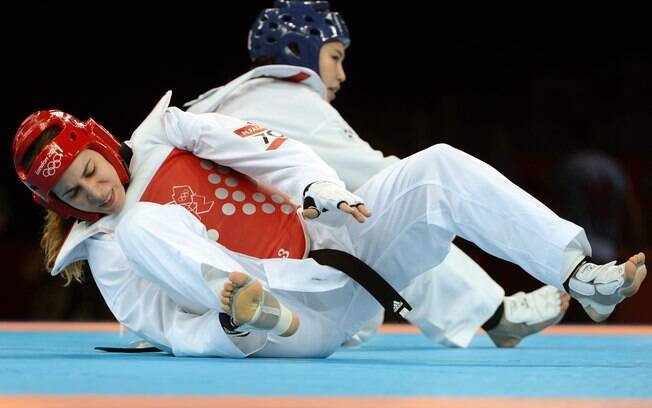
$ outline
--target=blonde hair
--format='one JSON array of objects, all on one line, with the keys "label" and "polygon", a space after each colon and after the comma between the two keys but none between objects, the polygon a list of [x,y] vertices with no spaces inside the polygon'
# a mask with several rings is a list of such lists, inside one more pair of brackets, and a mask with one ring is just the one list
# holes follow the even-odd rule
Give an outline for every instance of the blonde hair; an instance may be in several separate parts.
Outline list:
[{"label": "blonde hair", "polygon": [[[67,236],[75,221],[73,217],[65,217],[57,213],[50,210],[46,210],[45,220],[41,240],[41,247],[44,253],[45,268],[49,272],[53,269],[56,259]],[[22,165],[26,168],[30,168],[39,152],[62,131],[62,127],[54,125],[44,130],[29,148],[25,154]],[[61,274],[65,281],[64,286],[68,286],[73,280],[82,283],[84,269],[86,261],[79,261],[71,264],[64,269]]]},{"label": "blonde hair", "polygon": [[[47,209],[45,219],[41,241],[41,247],[44,252],[45,266],[48,272],[52,271],[56,259],[67,236],[75,221],[73,217],[66,217]],[[77,261],[67,266],[60,274],[65,281],[64,286],[68,286],[74,280],[82,284],[86,261]]]}]

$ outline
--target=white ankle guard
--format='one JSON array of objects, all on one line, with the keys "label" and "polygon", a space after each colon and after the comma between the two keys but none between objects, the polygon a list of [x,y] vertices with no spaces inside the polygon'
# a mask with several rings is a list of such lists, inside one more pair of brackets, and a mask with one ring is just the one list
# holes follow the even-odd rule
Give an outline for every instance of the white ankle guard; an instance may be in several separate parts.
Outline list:
[{"label": "white ankle guard", "polygon": [[241,329],[265,330],[277,335],[285,333],[291,327],[293,313],[283,305],[279,303],[273,295],[267,291],[263,289],[263,298],[261,303],[256,310],[251,320],[240,326]]},{"label": "white ankle guard", "polygon": [[293,313],[291,311],[281,304],[280,307],[281,307],[280,314],[278,321],[274,328],[269,331],[274,334],[279,335],[286,333],[289,329],[292,323],[292,319]]}]

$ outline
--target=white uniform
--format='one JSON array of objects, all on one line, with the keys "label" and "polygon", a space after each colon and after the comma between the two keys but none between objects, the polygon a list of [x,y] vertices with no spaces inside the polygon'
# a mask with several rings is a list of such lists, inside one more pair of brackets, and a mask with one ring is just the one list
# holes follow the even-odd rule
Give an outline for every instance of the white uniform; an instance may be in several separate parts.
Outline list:
[{"label": "white uniform", "polygon": [[[132,178],[122,213],[108,216],[93,224],[79,223],[74,227],[59,255],[54,272],[73,260],[88,258],[94,277],[113,312],[129,329],[178,355],[206,355],[240,357],[248,355],[317,357],[329,355],[381,309],[372,297],[340,272],[317,264],[311,259],[260,259],[220,246],[221,236],[211,236],[197,216],[179,205],[162,205],[140,202],[141,196],[175,147],[186,150],[197,156],[231,167],[259,181],[277,186],[298,201],[305,185],[320,179],[338,183],[336,174],[305,146],[287,139],[280,145],[266,133],[251,137],[238,133],[252,125],[218,114],[196,115],[168,107],[168,94],[132,136],[134,155],[131,165]],[[542,281],[559,287],[569,273],[567,247],[579,244],[587,254],[590,250],[581,228],[562,219],[483,162],[446,145],[437,145],[385,168],[356,191],[376,214],[362,225],[349,216],[343,227],[327,227],[316,221],[305,222],[310,249],[333,248],[353,253],[385,277],[398,290],[404,289],[411,280],[441,262],[449,252],[451,240],[456,234],[470,240],[491,254],[516,263]],[[220,308],[218,294],[229,271],[242,270],[257,278],[302,318],[299,331],[287,340],[257,332],[243,338],[228,337],[221,329],[214,312]],[[225,212],[225,204],[210,207],[244,220],[249,215],[243,206]],[[264,235],[265,224],[246,233],[254,239]],[[139,287],[150,297],[140,296]],[[221,199],[216,188],[215,199]]]},{"label": "white uniform", "polygon": [[[394,156],[385,156],[359,137],[340,115],[325,99],[325,87],[318,75],[310,69],[291,66],[269,65],[254,69],[222,87],[211,90],[189,104],[188,112],[218,112],[274,129],[309,146],[329,165],[334,168],[349,190],[354,191],[374,175],[400,160]],[[433,341],[463,347],[467,347],[479,327],[490,318],[504,298],[504,291],[485,271],[455,245],[451,245],[451,251],[441,264],[416,278],[401,294],[409,301],[414,308],[408,320],[416,326]],[[383,321],[381,317],[369,326],[373,329]]]},{"label": "white uniform", "polygon": [[[219,299],[211,289],[221,289],[224,279],[209,286],[203,274],[194,277],[197,281],[180,276],[178,271],[201,273],[201,269],[186,268],[179,265],[186,259],[176,254],[181,246],[194,242],[194,246],[202,256],[209,252],[198,249],[207,244],[216,254],[214,258],[224,262],[233,270],[246,270],[265,282],[267,277],[250,266],[246,268],[223,254],[232,252],[205,239],[216,240],[192,214],[180,206],[159,206],[138,217],[142,208],[152,204],[138,203],[151,180],[176,146],[191,150],[198,155],[215,148],[213,144],[201,145],[201,137],[192,139],[187,136],[204,132],[207,139],[220,145],[218,154],[221,163],[228,164],[236,158],[240,163],[239,168],[258,179],[281,186],[299,198],[304,186],[315,180],[327,180],[341,184],[334,172],[320,161],[311,151],[299,144],[278,138],[284,148],[274,151],[274,163],[260,153],[265,142],[241,138],[233,132],[247,127],[247,123],[218,115],[205,115],[202,121],[175,109],[166,110],[170,97],[169,93],[134,133],[130,142],[135,153],[129,169],[132,175],[124,209],[121,213],[104,217],[95,223],[80,222],[74,225],[59,254],[52,274],[57,274],[67,265],[77,260],[88,259],[94,278],[107,304],[117,319],[132,331],[159,347],[179,355],[243,357],[261,349],[267,343],[267,336],[257,332],[245,337],[232,338],[225,335],[218,318]],[[272,272],[268,273],[272,282],[279,281],[285,285],[320,291],[326,291],[348,285],[352,291],[352,284],[338,271],[322,278],[321,271],[330,269],[309,260],[303,262],[298,274],[285,259],[273,259],[268,262],[279,278]],[[116,230],[124,218],[137,218],[139,221],[127,221],[132,230],[138,227],[148,233],[155,231],[156,238],[148,241],[143,250],[136,250],[137,245],[127,245],[125,252],[120,246]],[[296,351],[296,355],[324,356],[331,353],[337,346],[312,341],[315,346]],[[172,236],[176,250],[167,250],[168,241],[158,241],[166,234],[165,226],[177,229],[180,234]],[[309,263],[316,272],[314,276],[307,273],[303,263]],[[187,131],[182,135],[175,130],[179,120]],[[232,258],[243,258],[246,266],[250,257],[234,253]],[[163,261],[164,267],[154,270],[152,263]],[[155,250],[155,256],[142,259],[149,250]],[[132,239],[142,236],[130,231],[127,235]],[[345,335],[342,331],[334,344],[343,340]],[[320,330],[312,330],[305,333],[318,335]],[[152,214],[160,215],[149,225]],[[284,268],[273,265],[284,260]],[[310,319],[306,318],[306,329],[310,328]],[[164,115],[167,122],[165,129],[162,124]],[[285,274],[294,270],[289,279]],[[342,303],[338,297],[332,303]],[[313,277],[319,285],[311,284]],[[228,146],[231,139],[236,146]],[[298,240],[306,240],[302,233]],[[338,331],[328,328],[335,335]],[[278,213],[284,209],[280,204]]]}]

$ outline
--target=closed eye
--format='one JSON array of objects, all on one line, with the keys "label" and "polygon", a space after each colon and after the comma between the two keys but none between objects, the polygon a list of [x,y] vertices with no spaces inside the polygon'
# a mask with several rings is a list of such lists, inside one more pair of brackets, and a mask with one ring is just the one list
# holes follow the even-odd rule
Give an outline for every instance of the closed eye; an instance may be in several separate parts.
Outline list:
[{"label": "closed eye", "polygon": [[76,196],[79,189],[80,188],[76,187],[75,188],[68,190],[69,191],[63,196],[69,199],[73,199]]},{"label": "closed eye", "polygon": [[[94,163],[91,162],[91,160],[88,160],[86,164],[82,173],[82,178],[88,177],[93,175],[95,168]],[[76,196],[79,189],[78,185],[75,187],[71,188],[62,195],[68,199],[72,199]]]}]

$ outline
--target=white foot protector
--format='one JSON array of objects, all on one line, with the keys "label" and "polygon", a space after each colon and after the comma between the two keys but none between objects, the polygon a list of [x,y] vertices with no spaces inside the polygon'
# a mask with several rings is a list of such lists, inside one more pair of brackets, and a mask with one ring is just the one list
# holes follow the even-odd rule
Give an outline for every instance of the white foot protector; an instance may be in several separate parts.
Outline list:
[{"label": "white foot protector", "polygon": [[606,320],[613,311],[618,303],[622,302],[625,298],[633,295],[638,289],[646,274],[646,268],[644,263],[637,263],[633,278],[627,281],[625,275],[625,263],[616,266],[616,260],[604,265],[598,265],[589,261],[583,261],[571,276],[568,282],[569,294],[580,303],[593,321],[600,322]]},{"label": "white foot protector", "polygon": [[529,293],[520,292],[504,298],[504,313],[498,325],[487,333],[498,347],[514,347],[525,337],[540,331],[561,321],[565,313],[561,308],[561,302],[562,291],[554,287],[547,285]]}]

